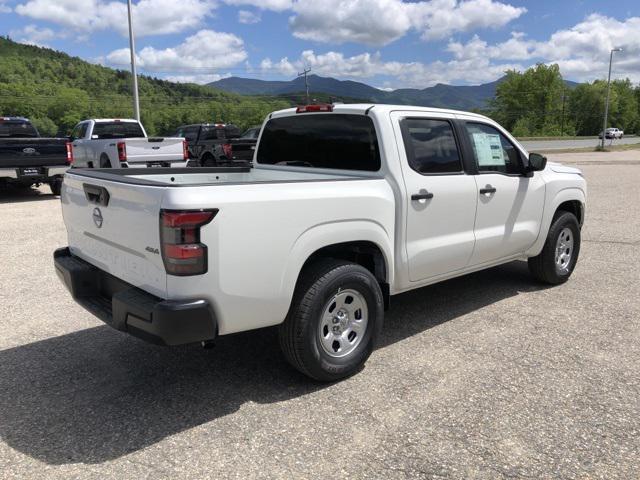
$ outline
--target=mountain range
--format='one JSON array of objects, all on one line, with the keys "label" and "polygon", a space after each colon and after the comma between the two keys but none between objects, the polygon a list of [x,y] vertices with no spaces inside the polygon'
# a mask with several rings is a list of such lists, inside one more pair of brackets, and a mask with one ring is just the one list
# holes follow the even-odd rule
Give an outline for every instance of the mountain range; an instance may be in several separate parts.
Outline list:
[{"label": "mountain range", "polygon": [[[458,86],[439,84],[423,89],[406,88],[389,91],[382,90],[360,82],[310,75],[308,79],[310,91],[335,96],[337,100],[346,99],[350,101],[357,100],[365,102],[439,107],[465,110],[482,109],[488,107],[488,102],[494,98],[497,86],[503,81],[504,77],[495,81],[475,86]],[[211,86],[224,91],[244,95],[259,95],[284,96],[305,91],[305,85],[304,78],[299,77],[289,81],[269,81],[237,77],[229,77],[209,84]],[[566,81],[567,85],[571,88],[578,84],[574,82]]]},{"label": "mountain range", "polygon": [[[314,93],[321,93],[335,96],[337,100],[346,98],[353,100],[378,103],[407,104],[415,105],[454,108],[466,110],[486,108],[488,101],[494,98],[497,86],[502,79],[476,86],[456,86],[440,84],[423,89],[414,89],[408,88],[389,91],[382,90],[360,82],[310,75],[308,79],[310,91]],[[289,81],[268,81],[237,77],[229,77],[209,84],[211,86],[224,91],[245,95],[265,95],[282,96],[305,91],[305,85],[304,78],[299,77]]]}]

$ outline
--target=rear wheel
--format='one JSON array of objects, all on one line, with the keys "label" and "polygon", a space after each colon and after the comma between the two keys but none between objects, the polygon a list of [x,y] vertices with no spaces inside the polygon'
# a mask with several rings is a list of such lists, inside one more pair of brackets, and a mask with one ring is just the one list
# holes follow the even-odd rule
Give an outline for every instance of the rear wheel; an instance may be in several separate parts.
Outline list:
[{"label": "rear wheel", "polygon": [[543,250],[538,256],[529,258],[528,262],[530,272],[537,280],[554,285],[566,282],[573,272],[579,255],[581,238],[579,223],[574,214],[564,211],[557,211],[554,217]]},{"label": "rear wheel", "polygon": [[111,163],[109,158],[106,154],[102,154],[100,158],[100,168],[111,168]]},{"label": "rear wheel", "polygon": [[58,196],[61,194],[61,190],[63,179],[61,178],[55,178],[49,182],[49,186],[51,191],[53,195]]},{"label": "rear wheel", "polygon": [[201,162],[202,167],[214,167],[218,166],[218,162],[216,160],[212,155],[208,154],[204,156],[203,155]]},{"label": "rear wheel", "polygon": [[320,381],[335,381],[349,376],[359,371],[372,352],[382,327],[384,306],[382,292],[376,279],[369,271],[359,265],[340,260],[325,259],[303,270],[295,292],[291,308],[284,323],[280,326],[279,337],[282,350],[289,363],[305,375]]}]

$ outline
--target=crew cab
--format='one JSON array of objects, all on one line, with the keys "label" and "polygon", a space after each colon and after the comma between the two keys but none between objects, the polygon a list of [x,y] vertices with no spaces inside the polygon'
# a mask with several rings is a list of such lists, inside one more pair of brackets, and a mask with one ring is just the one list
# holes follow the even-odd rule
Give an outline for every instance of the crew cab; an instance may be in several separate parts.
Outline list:
[{"label": "crew cab", "polygon": [[232,159],[237,162],[252,162],[260,132],[260,127],[254,127],[247,130],[239,137],[230,140],[232,155]]},{"label": "crew cab", "polygon": [[11,184],[18,187],[27,187],[40,184],[48,184],[54,195],[59,195],[64,174],[68,170],[70,161],[68,140],[64,138],[49,138],[41,137],[38,131],[28,118],[21,117],[0,117],[0,187]]},{"label": "crew cab", "polygon": [[188,152],[186,142],[183,138],[148,137],[143,127],[138,121],[129,119],[90,119],[78,123],[74,128],[70,138],[72,150],[72,162],[74,168],[105,168],[160,167],[185,167],[188,162]]},{"label": "crew cab", "polygon": [[207,123],[199,124],[185,125],[178,127],[173,136],[185,138],[188,144],[189,158],[192,162],[191,166],[213,167],[218,166],[226,166],[234,164],[232,140],[240,137],[241,132],[239,128],[231,124],[218,123],[212,124]]},{"label": "crew cab", "polygon": [[196,168],[165,170],[70,171],[63,185],[62,210],[70,245],[54,252],[55,270],[78,303],[118,330],[165,345],[205,342],[236,332],[278,325],[281,346],[287,360],[302,373],[321,381],[333,381],[355,373],[371,354],[382,327],[385,308],[396,294],[515,260],[527,260],[534,279],[554,285],[568,281],[578,258],[586,201],[586,182],[578,169],[550,163],[541,155],[527,152],[502,126],[479,114],[420,107],[355,104],[351,105],[314,105],[274,112],[265,120],[252,168]]}]

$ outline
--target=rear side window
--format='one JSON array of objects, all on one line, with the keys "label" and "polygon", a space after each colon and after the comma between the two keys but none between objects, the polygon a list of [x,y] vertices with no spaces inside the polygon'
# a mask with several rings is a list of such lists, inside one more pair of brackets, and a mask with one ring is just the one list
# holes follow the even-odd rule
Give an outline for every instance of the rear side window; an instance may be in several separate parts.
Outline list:
[{"label": "rear side window", "polygon": [[130,138],[143,137],[145,136],[140,125],[134,122],[101,122],[95,124],[92,133],[92,138],[102,139],[125,138]]},{"label": "rear side window", "polygon": [[269,120],[265,126],[258,147],[257,162],[262,164],[304,166],[306,167],[366,171],[378,171],[381,165],[379,148],[375,128],[370,117],[362,115],[323,113],[319,114],[301,114]]},{"label": "rear side window", "polygon": [[38,133],[34,126],[30,122],[24,121],[0,121],[0,137],[39,137]]},{"label": "rear side window", "polygon": [[495,128],[489,125],[478,123],[467,123],[466,128],[473,150],[476,164],[479,172],[491,173],[518,174],[522,173],[521,163],[518,151],[510,141],[501,133]]},{"label": "rear side window", "polygon": [[449,121],[423,118],[409,118],[402,121],[403,138],[408,161],[411,168],[420,174],[431,174],[458,173],[462,171],[462,165],[452,126]]}]

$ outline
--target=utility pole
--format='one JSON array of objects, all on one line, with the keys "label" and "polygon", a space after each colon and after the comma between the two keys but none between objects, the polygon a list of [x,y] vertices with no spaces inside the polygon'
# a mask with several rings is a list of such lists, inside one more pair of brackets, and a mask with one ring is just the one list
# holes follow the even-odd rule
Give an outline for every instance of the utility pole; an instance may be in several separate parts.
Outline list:
[{"label": "utility pole", "polygon": [[621,52],[623,48],[613,48],[610,52],[610,58],[608,78],[606,98],[605,105],[605,109],[603,125],[602,136],[601,148],[604,149],[605,145],[605,134],[607,126],[607,121],[609,105],[610,93],[611,74],[612,68],[612,61],[614,52]]},{"label": "utility pole", "polygon": [[298,74],[298,77],[304,76],[305,85],[307,105],[311,104],[310,103],[310,101],[308,80],[307,74],[312,71],[311,70],[310,68],[305,68],[304,71]]},{"label": "utility pole", "polygon": [[566,85],[563,85],[562,102],[562,107],[561,128],[561,138],[564,134],[564,130],[565,110],[566,90]]},{"label": "utility pole", "polygon": [[140,120],[140,114],[138,90],[137,74],[136,70],[135,47],[132,20],[132,4],[131,0],[128,0],[127,4],[128,6],[129,41],[130,45],[131,67],[133,98],[133,106],[135,119],[139,122]]}]

